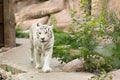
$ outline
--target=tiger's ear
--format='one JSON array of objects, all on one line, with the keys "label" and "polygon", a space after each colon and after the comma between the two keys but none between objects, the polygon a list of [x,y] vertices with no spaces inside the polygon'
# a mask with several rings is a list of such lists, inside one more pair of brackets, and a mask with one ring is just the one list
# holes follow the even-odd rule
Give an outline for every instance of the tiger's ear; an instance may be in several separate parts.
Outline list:
[{"label": "tiger's ear", "polygon": [[37,27],[41,26],[43,24],[40,23],[35,24],[37,25]]},{"label": "tiger's ear", "polygon": [[51,22],[50,22],[46,25],[49,25],[49,28],[52,29],[53,29],[53,26]]},{"label": "tiger's ear", "polygon": [[41,24],[37,23],[37,27]]}]

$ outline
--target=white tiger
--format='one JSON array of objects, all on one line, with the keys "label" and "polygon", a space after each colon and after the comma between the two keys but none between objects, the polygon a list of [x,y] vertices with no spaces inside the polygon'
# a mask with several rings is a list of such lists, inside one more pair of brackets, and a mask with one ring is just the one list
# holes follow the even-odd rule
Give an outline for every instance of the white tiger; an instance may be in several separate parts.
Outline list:
[{"label": "white tiger", "polygon": [[35,61],[36,67],[37,69],[42,68],[43,73],[44,72],[48,72],[52,71],[52,68],[50,68],[50,61],[52,57],[53,50],[54,40],[54,34],[52,28],[52,26],[47,25],[43,25],[39,23],[35,23],[31,26],[30,31],[30,36],[31,50],[31,61],[32,63],[34,59]]}]

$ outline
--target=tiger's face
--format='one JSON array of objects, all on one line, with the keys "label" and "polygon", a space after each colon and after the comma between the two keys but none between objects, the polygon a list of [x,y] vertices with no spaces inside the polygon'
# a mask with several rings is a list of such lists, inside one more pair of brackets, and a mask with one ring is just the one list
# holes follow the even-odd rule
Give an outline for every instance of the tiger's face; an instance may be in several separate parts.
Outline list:
[{"label": "tiger's face", "polygon": [[43,42],[48,42],[52,36],[52,26],[45,25],[41,25],[37,24],[38,29],[37,30],[36,35],[37,33],[37,39],[41,41],[39,42],[45,43]]}]

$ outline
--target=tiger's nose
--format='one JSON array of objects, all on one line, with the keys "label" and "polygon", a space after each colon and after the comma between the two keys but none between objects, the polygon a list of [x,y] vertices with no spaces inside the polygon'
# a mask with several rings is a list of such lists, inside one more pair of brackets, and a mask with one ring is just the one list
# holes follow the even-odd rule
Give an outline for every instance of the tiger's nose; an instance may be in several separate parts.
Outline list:
[{"label": "tiger's nose", "polygon": [[40,39],[44,41],[45,38],[42,38]]}]

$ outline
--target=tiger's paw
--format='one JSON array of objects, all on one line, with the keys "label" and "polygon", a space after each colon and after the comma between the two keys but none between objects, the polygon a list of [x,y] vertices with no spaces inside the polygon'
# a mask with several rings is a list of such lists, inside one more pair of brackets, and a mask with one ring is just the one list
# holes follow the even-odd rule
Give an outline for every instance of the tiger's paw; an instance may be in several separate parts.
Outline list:
[{"label": "tiger's paw", "polygon": [[41,65],[36,65],[35,68],[37,69],[41,69],[42,68]]},{"label": "tiger's paw", "polygon": [[49,67],[43,67],[42,70],[43,72],[47,73],[52,71],[53,70]]}]

